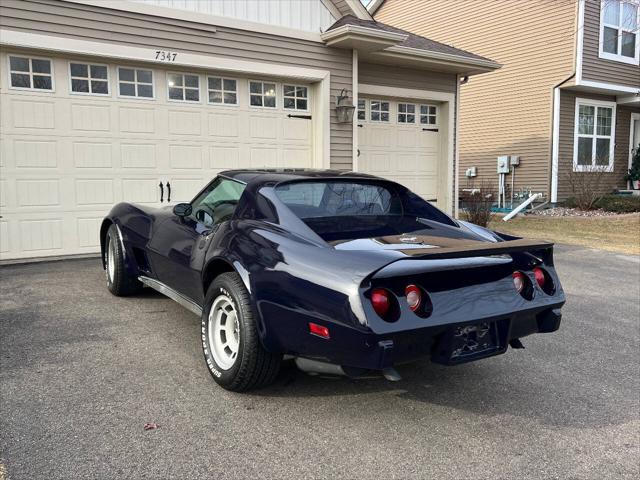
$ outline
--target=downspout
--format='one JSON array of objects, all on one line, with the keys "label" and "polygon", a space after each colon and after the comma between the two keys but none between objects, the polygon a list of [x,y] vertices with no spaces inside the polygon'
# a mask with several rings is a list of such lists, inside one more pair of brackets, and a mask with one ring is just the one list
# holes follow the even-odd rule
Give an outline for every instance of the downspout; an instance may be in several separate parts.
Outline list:
[{"label": "downspout", "polygon": [[571,79],[575,77],[575,71],[570,76],[555,85],[552,90],[553,96],[552,119],[552,132],[551,155],[552,162],[551,169],[551,191],[550,200],[552,204],[557,202],[558,179],[559,157],[559,139],[560,105],[560,87]]}]

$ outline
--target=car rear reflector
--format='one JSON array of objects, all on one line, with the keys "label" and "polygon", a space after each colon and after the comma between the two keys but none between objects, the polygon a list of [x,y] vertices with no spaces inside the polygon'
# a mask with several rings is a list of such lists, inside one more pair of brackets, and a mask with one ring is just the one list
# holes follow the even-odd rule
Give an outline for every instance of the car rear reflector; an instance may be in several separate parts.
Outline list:
[{"label": "car rear reflector", "polygon": [[408,285],[405,289],[405,294],[407,303],[410,309],[415,312],[420,308],[422,301],[422,294],[421,290],[418,286],[411,284],[413,285]]},{"label": "car rear reflector", "polygon": [[309,325],[309,332],[310,334],[318,336],[322,338],[329,339],[330,337],[329,330],[327,327],[314,323],[310,322],[308,325]]},{"label": "car rear reflector", "polygon": [[371,293],[371,302],[374,309],[379,316],[383,318],[388,314],[391,308],[391,299],[390,297],[391,293],[385,289],[381,288],[374,288]]}]

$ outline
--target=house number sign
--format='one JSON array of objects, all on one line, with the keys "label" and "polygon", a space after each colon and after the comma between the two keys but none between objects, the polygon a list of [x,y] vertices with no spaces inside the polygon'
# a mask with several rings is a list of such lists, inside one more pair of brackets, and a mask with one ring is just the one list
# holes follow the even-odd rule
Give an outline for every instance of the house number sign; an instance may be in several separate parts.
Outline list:
[{"label": "house number sign", "polygon": [[162,50],[159,50],[155,51],[155,59],[159,61],[168,62],[175,62],[178,54],[177,52],[166,51]]}]

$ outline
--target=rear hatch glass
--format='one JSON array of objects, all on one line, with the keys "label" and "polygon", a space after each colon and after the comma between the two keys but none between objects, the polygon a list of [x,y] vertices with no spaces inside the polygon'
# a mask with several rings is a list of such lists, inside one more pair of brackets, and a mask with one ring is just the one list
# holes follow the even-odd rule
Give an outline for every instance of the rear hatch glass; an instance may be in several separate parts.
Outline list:
[{"label": "rear hatch glass", "polygon": [[370,180],[331,180],[321,180],[289,182],[275,186],[276,194],[281,201],[312,230],[327,242],[343,240],[405,234],[429,229],[422,220],[436,221],[451,226],[457,226],[451,219],[421,198],[400,186],[389,182]]}]

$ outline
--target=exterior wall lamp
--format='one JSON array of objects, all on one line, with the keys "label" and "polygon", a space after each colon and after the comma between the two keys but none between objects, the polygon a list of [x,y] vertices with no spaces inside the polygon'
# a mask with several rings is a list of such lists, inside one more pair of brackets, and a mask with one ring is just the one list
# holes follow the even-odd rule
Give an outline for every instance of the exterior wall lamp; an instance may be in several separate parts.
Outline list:
[{"label": "exterior wall lamp", "polygon": [[347,89],[342,89],[341,93],[337,96],[336,103],[336,110],[337,118],[339,123],[350,123],[353,121],[353,117],[355,109],[352,99],[349,97]]}]

